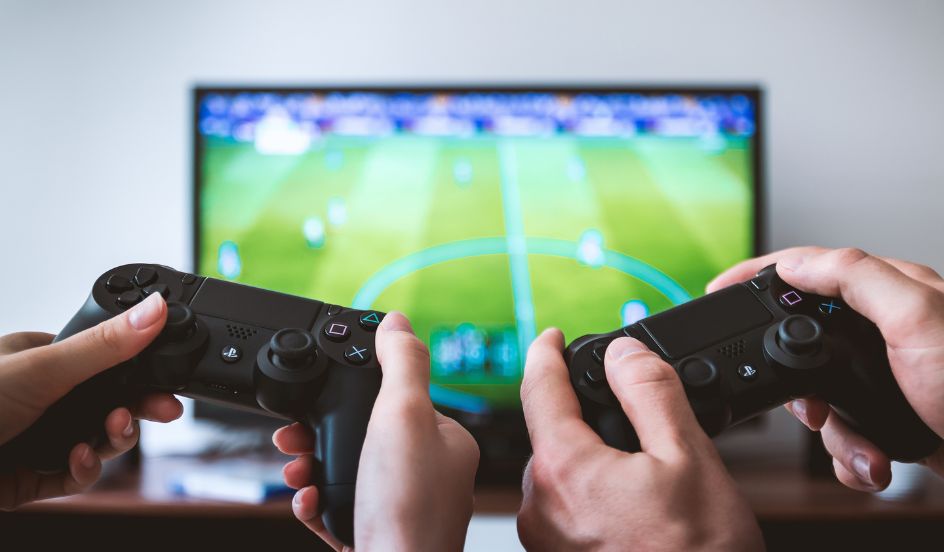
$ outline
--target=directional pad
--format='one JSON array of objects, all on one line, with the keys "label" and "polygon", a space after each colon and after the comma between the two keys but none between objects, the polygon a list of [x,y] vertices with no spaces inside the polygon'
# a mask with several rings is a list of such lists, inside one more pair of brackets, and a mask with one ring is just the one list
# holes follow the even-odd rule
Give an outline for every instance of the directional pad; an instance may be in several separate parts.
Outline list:
[{"label": "directional pad", "polygon": [[121,293],[133,289],[133,285],[129,279],[118,274],[113,274],[105,281],[105,286],[108,291],[114,293]]},{"label": "directional pad", "polygon": [[595,364],[586,370],[584,377],[585,381],[593,387],[597,387],[603,385],[606,381],[606,375],[604,366],[599,364]]},{"label": "directional pad", "polygon": [[605,353],[609,343],[603,342],[594,344],[591,354],[592,359],[599,365],[603,367],[604,363]]},{"label": "directional pad", "polygon": [[156,293],[160,294],[163,298],[167,298],[169,294],[169,289],[167,285],[158,283],[148,286],[142,290],[146,296]]},{"label": "directional pad", "polygon": [[139,302],[143,298],[140,292],[136,290],[124,291],[126,292],[121,293],[117,299],[117,303],[121,306],[126,308],[133,306]]},{"label": "directional pad", "polygon": [[147,286],[152,283],[157,279],[157,273],[152,267],[142,266],[137,271],[134,277],[134,282],[137,286],[142,287]]}]

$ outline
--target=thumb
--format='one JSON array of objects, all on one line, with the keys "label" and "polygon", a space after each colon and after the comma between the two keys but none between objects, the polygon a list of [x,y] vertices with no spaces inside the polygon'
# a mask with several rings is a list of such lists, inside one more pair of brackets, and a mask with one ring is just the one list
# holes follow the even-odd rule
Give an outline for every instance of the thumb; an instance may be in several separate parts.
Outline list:
[{"label": "thumb", "polygon": [[385,316],[376,333],[376,348],[383,375],[380,393],[382,397],[394,397],[409,400],[429,401],[430,365],[429,351],[425,345],[415,334],[407,318],[399,312],[390,312]]},{"label": "thumb", "polygon": [[638,435],[642,450],[655,456],[675,456],[690,449],[691,444],[707,439],[693,413],[680,380],[673,368],[639,341],[628,337],[622,337],[611,342],[606,351],[605,360],[606,376],[611,388]]},{"label": "thumb", "polygon": [[150,344],[164,327],[167,311],[166,305],[160,294],[153,293],[132,309],[61,341],[44,347],[39,347],[18,353],[19,358],[13,363],[15,367],[21,369],[23,378],[40,388],[47,389],[49,400],[55,400],[64,395],[77,385],[97,374],[132,358]]}]

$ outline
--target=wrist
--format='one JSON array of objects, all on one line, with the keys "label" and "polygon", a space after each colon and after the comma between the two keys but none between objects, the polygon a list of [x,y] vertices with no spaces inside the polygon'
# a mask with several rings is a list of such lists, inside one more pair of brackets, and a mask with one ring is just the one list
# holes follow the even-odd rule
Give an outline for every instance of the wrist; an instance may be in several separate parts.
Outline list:
[{"label": "wrist", "polygon": [[402,551],[455,551],[459,552],[463,549],[471,513],[471,503],[467,511],[455,515],[447,516],[415,511],[398,515],[392,514],[381,519],[357,527],[356,545],[359,550]]}]

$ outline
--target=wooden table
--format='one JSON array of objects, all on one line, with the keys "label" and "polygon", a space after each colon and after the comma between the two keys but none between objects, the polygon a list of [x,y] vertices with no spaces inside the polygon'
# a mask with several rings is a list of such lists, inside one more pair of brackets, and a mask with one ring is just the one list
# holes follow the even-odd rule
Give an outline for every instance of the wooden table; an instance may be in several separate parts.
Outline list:
[{"label": "wooden table", "polygon": [[[198,460],[146,460],[139,469],[118,469],[107,475],[94,489],[86,494],[32,504],[12,513],[0,513],[0,550],[9,550],[3,543],[18,543],[34,551],[86,542],[97,550],[169,547],[173,549],[250,550],[288,549],[295,544],[308,550],[319,549],[314,538],[293,518],[288,496],[258,506],[183,498],[170,493],[165,481],[171,472],[192,468]],[[921,499],[909,501],[888,501],[847,489],[830,479],[813,479],[794,469],[771,469],[748,471],[742,469],[732,473],[760,521],[771,550],[944,550],[944,482],[931,478]],[[520,502],[520,489],[511,487],[477,489],[476,514],[514,515]]]}]

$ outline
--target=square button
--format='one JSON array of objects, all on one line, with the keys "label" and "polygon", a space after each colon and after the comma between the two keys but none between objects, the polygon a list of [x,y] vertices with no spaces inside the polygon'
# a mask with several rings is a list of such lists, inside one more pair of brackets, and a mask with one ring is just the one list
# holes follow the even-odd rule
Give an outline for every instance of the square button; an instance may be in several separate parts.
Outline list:
[{"label": "square button", "polygon": [[346,340],[351,335],[350,327],[344,324],[338,323],[330,323],[325,326],[324,333],[326,337],[334,341],[339,342]]},{"label": "square button", "polygon": [[779,300],[782,305],[791,307],[801,302],[803,299],[796,290],[792,290],[786,293],[785,293],[780,296]]}]

